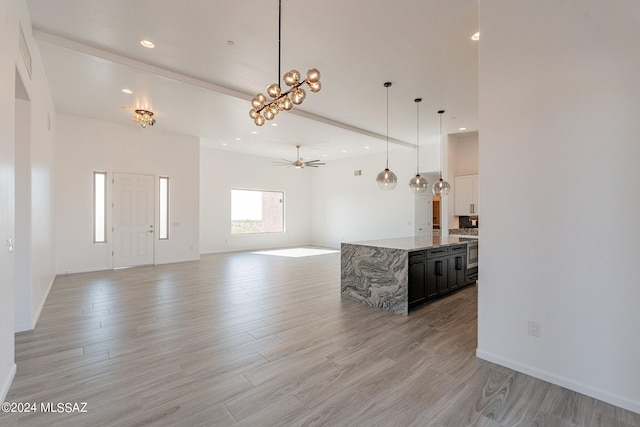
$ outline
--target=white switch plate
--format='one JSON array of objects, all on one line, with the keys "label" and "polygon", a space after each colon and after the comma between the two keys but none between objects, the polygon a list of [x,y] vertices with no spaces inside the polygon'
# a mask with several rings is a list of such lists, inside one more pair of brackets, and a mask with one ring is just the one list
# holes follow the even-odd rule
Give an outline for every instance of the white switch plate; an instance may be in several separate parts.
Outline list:
[{"label": "white switch plate", "polygon": [[532,321],[528,321],[528,335],[536,337],[540,337],[541,335],[541,326],[539,322]]}]

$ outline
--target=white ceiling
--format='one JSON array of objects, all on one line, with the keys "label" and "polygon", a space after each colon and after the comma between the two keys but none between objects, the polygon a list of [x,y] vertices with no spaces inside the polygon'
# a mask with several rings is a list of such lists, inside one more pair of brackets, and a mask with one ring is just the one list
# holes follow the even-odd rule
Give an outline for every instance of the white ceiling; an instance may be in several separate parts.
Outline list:
[{"label": "white ceiling", "polygon": [[[201,137],[203,145],[273,158],[295,158],[295,145],[301,144],[301,156],[326,161],[386,150],[386,80],[394,83],[389,89],[389,136],[392,149],[416,143],[416,96],[424,99],[420,105],[420,144],[437,143],[439,132],[438,109],[446,109],[443,121],[444,133],[458,133],[461,126],[470,131],[478,130],[478,44],[469,37],[478,30],[478,0],[405,0],[401,1],[351,0],[324,2],[305,0],[282,0],[282,74],[295,67],[304,75],[312,66],[321,70],[323,90],[315,94],[308,91],[306,100],[292,111],[280,113],[273,122],[258,128],[248,116],[251,98],[276,81],[278,74],[278,0],[28,0],[36,40],[40,50],[57,111],[138,127],[130,118],[134,108],[146,108],[154,111],[158,123],[144,132],[160,130]],[[143,48],[139,43],[143,38],[155,42],[156,49]],[[120,92],[123,87],[134,91],[131,95]]]}]

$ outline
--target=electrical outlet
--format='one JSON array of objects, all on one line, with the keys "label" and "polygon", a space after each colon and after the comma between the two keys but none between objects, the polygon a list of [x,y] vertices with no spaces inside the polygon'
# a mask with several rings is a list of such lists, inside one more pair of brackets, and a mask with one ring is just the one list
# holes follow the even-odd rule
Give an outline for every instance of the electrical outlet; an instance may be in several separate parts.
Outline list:
[{"label": "electrical outlet", "polygon": [[536,337],[540,337],[541,335],[541,326],[539,322],[532,321],[528,321],[528,335]]}]

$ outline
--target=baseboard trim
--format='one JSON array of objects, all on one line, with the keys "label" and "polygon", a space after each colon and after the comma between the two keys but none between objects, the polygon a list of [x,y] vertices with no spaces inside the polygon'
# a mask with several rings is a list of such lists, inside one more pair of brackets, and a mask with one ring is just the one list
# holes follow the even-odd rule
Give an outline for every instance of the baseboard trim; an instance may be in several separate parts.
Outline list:
[{"label": "baseboard trim", "polygon": [[5,400],[16,373],[17,367],[18,366],[14,363],[7,377],[2,384],[2,388],[0,388],[0,402],[5,402]]},{"label": "baseboard trim", "polygon": [[640,402],[628,397],[620,395],[579,382],[524,364],[511,360],[503,358],[497,355],[477,349],[476,356],[481,359],[503,366],[562,387],[569,389],[611,404],[630,411],[640,414]]}]

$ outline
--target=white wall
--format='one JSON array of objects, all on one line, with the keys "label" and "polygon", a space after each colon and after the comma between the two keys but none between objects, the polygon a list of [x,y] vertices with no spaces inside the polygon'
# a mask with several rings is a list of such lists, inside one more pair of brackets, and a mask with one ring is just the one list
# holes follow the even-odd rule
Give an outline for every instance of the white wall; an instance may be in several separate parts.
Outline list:
[{"label": "white wall", "polygon": [[[481,266],[479,294],[478,356],[640,413],[640,367],[638,253],[640,229],[636,224],[640,205],[640,147],[638,143],[640,100],[640,56],[634,54],[640,44],[640,2],[585,0],[519,2],[491,0],[480,4],[480,136],[479,153],[482,182],[480,193],[483,208]],[[541,338],[527,336],[527,320],[541,322]]]},{"label": "white wall", "polygon": [[[160,122],[156,127],[144,129],[134,123],[115,124],[71,115],[58,114],[56,156],[57,168],[55,188],[56,202],[56,223],[57,273],[66,273],[109,269],[113,267],[111,234],[107,234],[108,244],[96,244],[92,242],[93,171],[108,171],[109,184],[114,172],[149,174],[157,176],[168,176],[170,180],[170,240],[155,241],[155,264],[199,259],[198,227],[199,221],[199,138],[162,132]],[[107,212],[107,227],[111,229],[112,211]],[[112,185],[108,185],[108,206],[111,205]]]},{"label": "white wall", "polygon": [[[50,226],[53,220],[52,200],[47,192],[53,167],[54,134],[48,127],[48,117],[55,114],[38,49],[31,34],[31,26],[27,7],[24,1],[17,0],[0,3],[0,73],[3,77],[0,81],[0,272],[0,381],[0,401],[3,400],[15,372],[14,353],[14,331],[33,328],[54,277],[53,265],[54,259],[53,230]],[[20,21],[29,48],[32,62],[32,76],[27,71],[18,47],[18,38]],[[15,253],[7,252],[8,238],[15,238]],[[16,192],[20,192],[21,204],[16,205]],[[16,217],[20,218],[19,228],[15,227]],[[16,180],[16,174],[20,174],[20,181]]]},{"label": "white wall", "polygon": [[[379,190],[376,184],[376,175],[385,168],[385,153],[381,153],[335,161],[327,161],[327,165],[319,169],[317,174],[313,176],[312,223],[312,241],[318,245],[339,248],[341,242],[413,236],[415,216],[415,195],[410,192],[408,185],[410,179],[415,176],[416,168],[415,150],[402,147],[390,148],[389,167],[398,177],[398,184],[394,190]],[[421,145],[420,168],[425,173],[439,170],[439,149],[438,144]],[[362,170],[361,176],[354,176],[354,170]]]},{"label": "white wall", "polygon": [[[200,174],[201,178],[200,199],[200,244],[202,253],[210,253],[290,246],[310,244],[310,205],[312,197],[311,186],[312,179],[322,168],[316,169],[308,168],[298,169],[272,165],[271,159],[202,147],[200,151]],[[256,234],[248,235],[231,235],[231,192],[232,188],[285,191],[285,233]]]}]

